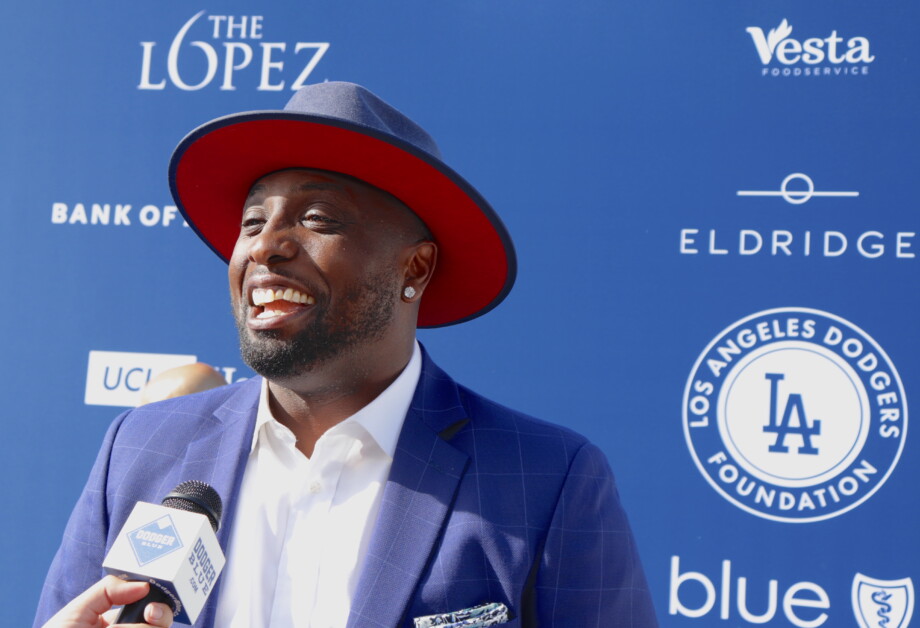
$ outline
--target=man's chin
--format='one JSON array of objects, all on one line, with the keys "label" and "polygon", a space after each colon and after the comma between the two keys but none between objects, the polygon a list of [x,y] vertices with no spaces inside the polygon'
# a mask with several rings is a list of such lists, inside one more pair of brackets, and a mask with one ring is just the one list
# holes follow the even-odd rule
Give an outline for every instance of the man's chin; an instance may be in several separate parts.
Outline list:
[{"label": "man's chin", "polygon": [[240,348],[243,361],[255,372],[268,379],[276,379],[290,377],[302,374],[310,370],[311,365],[305,363],[303,352],[297,345],[276,330],[255,331],[247,329],[242,329],[240,335]]}]

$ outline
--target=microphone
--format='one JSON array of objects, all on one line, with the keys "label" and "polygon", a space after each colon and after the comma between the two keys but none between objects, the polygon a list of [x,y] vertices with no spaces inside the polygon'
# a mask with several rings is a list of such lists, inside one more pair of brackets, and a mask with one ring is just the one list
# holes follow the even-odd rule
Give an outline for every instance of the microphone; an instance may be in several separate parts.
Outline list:
[{"label": "microphone", "polygon": [[221,498],[213,488],[205,483],[193,480],[181,483],[164,498],[161,505],[138,501],[115,540],[103,564],[106,572],[127,580],[148,581],[151,591],[142,599],[125,606],[116,623],[144,623],[143,612],[149,602],[160,602],[172,607],[176,621],[191,624],[196,621],[225,563],[225,559],[215,535],[218,529],[222,512]]}]

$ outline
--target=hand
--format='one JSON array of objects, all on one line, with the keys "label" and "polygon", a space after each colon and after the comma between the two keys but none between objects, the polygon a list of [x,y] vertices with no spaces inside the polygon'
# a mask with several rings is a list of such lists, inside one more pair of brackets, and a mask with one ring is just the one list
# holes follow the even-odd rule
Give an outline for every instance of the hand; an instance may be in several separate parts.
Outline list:
[{"label": "hand", "polygon": [[[109,610],[114,606],[128,604],[144,597],[149,592],[149,584],[145,582],[125,581],[110,575],[105,577],[69,603],[45,624],[43,628],[107,628],[114,625],[120,609]],[[146,608],[144,614],[145,624],[116,624],[122,628],[152,626],[160,628],[167,628],[172,625],[173,613],[165,604],[151,603]]]}]

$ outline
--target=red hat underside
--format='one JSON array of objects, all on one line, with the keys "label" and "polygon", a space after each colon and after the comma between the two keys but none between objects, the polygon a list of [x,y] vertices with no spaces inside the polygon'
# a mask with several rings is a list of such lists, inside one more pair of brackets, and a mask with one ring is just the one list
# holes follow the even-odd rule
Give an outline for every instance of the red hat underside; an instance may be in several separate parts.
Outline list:
[{"label": "red hat underside", "polygon": [[215,129],[194,140],[182,155],[175,174],[175,190],[191,223],[202,238],[223,258],[229,261],[239,233],[239,217],[251,185],[264,175],[279,170],[298,167],[324,170],[352,176],[392,194],[416,213],[429,228],[440,248],[436,271],[422,298],[418,322],[420,327],[437,327],[467,320],[483,313],[510,288],[505,248],[496,228],[462,185],[425,160],[390,143],[358,132],[311,121],[267,118],[244,121]]}]

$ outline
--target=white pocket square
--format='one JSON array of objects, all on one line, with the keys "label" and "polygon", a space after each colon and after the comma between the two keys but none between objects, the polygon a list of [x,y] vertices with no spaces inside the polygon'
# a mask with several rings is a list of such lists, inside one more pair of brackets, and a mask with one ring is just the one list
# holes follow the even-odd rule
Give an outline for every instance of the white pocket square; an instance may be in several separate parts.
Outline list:
[{"label": "white pocket square", "polygon": [[447,613],[418,617],[414,619],[415,628],[483,628],[508,622],[508,609],[503,603],[489,603],[474,607]]}]

